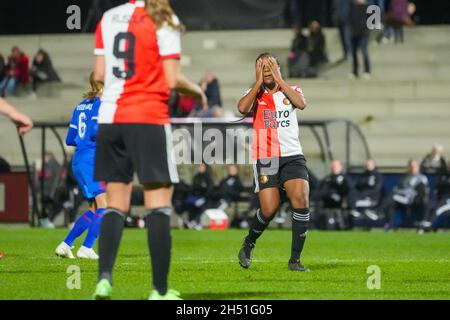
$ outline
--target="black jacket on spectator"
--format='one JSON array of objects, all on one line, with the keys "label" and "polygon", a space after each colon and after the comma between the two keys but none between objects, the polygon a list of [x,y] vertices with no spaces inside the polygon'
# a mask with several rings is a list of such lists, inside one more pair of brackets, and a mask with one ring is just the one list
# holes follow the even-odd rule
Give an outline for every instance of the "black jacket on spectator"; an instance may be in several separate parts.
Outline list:
[{"label": "black jacket on spectator", "polygon": [[186,200],[190,193],[190,186],[187,184],[182,180],[179,181],[181,182],[174,184],[174,190],[172,198],[173,207],[175,212],[180,215],[186,210],[187,210],[186,204]]},{"label": "black jacket on spectator", "polygon": [[348,20],[352,4],[352,0],[333,0],[333,14],[332,18],[335,25],[339,25],[348,23],[349,21]]},{"label": "black jacket on spectator", "polygon": [[33,60],[32,67],[32,71],[38,73],[42,73],[46,75],[46,78],[40,80],[51,81],[60,81],[60,78],[53,66],[52,62],[49,55],[46,51],[42,50],[38,50],[43,54],[44,58],[39,64],[34,58]]},{"label": "black jacket on spectator", "polygon": [[310,34],[308,38],[308,50],[310,57],[310,61],[312,66],[316,66],[320,64],[328,61],[325,49],[326,49],[326,42],[325,37],[321,29],[318,31]]},{"label": "black jacket on spectator", "polygon": [[350,11],[349,20],[351,29],[351,33],[353,37],[357,36],[361,36],[368,33],[367,22],[368,15],[367,12],[368,5],[366,4],[353,4],[351,7]]},{"label": "black jacket on spectator", "polygon": [[436,197],[438,201],[450,198],[450,172],[446,172],[446,173],[440,175],[437,182],[435,187],[436,191]]},{"label": "black jacket on spectator", "polygon": [[0,53],[0,81],[2,81],[4,77],[5,62],[4,58]]},{"label": "black jacket on spectator", "polygon": [[380,205],[380,201],[382,196],[383,186],[383,179],[381,175],[376,169],[372,171],[366,170],[357,177],[356,182],[352,191],[351,199],[350,204],[351,209],[364,208],[374,208]]},{"label": "black jacket on spectator", "polygon": [[376,170],[371,171],[367,170],[360,175],[358,177],[355,184],[355,190],[362,195],[371,197],[374,196],[378,197],[382,191],[383,185],[383,179],[381,174]]},{"label": "black jacket on spectator", "polygon": [[320,198],[324,203],[324,208],[341,208],[344,200],[349,194],[352,189],[352,185],[351,181],[347,175],[340,173],[342,174],[335,175],[331,174],[325,177],[321,184],[319,194],[320,192]]},{"label": "black jacket on spectator", "polygon": [[208,99],[208,105],[211,106],[222,106],[222,103],[220,91],[219,81],[215,78],[212,82],[208,83],[205,92],[205,94]]},{"label": "black jacket on spectator", "polygon": [[213,191],[214,185],[213,180],[207,170],[205,173],[198,173],[193,177],[192,186],[192,195],[194,196],[207,198],[211,195]]},{"label": "black jacket on spectator", "polygon": [[239,176],[237,174],[236,176],[228,175],[228,176],[221,180],[218,186],[217,191],[217,197],[218,199],[222,199],[228,202],[229,203],[235,201],[239,199],[240,193],[243,189],[243,186]]},{"label": "black jacket on spectator", "polygon": [[291,51],[295,53],[298,57],[302,52],[306,52],[307,50],[307,37],[305,36],[301,33],[299,33],[293,40],[292,42]]}]

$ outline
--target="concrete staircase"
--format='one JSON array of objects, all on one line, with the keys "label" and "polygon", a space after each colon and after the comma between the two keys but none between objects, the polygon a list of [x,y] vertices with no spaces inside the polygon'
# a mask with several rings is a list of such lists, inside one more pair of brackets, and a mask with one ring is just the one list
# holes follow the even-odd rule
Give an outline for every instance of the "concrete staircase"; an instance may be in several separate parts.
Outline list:
[{"label": "concrete staircase", "polygon": [[[374,156],[380,165],[403,166],[409,158],[420,158],[431,149],[432,143],[439,142],[445,146],[448,159],[450,156],[450,66],[450,26],[436,27],[419,27],[405,30],[405,43],[400,45],[376,45],[373,41],[370,48],[373,72],[371,80],[349,80],[350,61],[328,69],[317,79],[288,79],[292,83],[301,85],[309,104],[308,108],[299,114],[300,119],[347,118],[358,124],[367,138]],[[183,70],[192,80],[199,81],[206,69],[213,69],[220,81],[225,109],[235,112],[235,106],[242,93],[254,80],[254,61],[259,52],[268,51],[278,55],[284,65],[290,45],[291,30],[272,30],[264,31],[188,32],[183,39]],[[56,67],[65,84],[41,90],[36,100],[26,97],[10,98],[9,101],[38,121],[69,121],[73,107],[79,101],[86,86],[93,61],[92,53],[93,35],[51,35],[47,36],[22,36],[0,37],[0,48],[5,55],[12,45],[18,45],[31,56],[40,47],[49,51]],[[12,132],[13,127],[5,119],[0,119],[0,134],[2,138],[0,154],[13,164],[23,164],[17,137]],[[341,52],[336,29],[325,30],[330,61],[338,61]],[[39,132],[32,132],[26,139],[31,159],[39,158]],[[48,144],[58,153],[56,141],[51,139]]]}]

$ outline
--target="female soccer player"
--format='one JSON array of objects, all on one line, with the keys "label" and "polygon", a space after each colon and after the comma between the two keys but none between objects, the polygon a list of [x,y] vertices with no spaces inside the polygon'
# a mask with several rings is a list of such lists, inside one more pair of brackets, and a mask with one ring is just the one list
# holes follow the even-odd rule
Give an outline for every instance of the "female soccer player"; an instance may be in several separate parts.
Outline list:
[{"label": "female soccer player", "polygon": [[287,267],[293,271],[308,271],[300,262],[300,257],[306,237],[309,219],[309,205],[308,200],[309,192],[308,173],[305,159],[299,139],[299,133],[296,109],[303,110],[306,106],[306,102],[300,87],[288,85],[282,77],[277,59],[269,53],[263,53],[256,59],[256,81],[252,88],[248,90],[238,103],[239,113],[246,114],[253,112],[253,126],[254,130],[253,145],[254,171],[256,188],[255,192],[259,193],[260,206],[250,224],[250,229],[238,255],[240,265],[244,268],[249,268],[252,260],[252,253],[256,242],[268,225],[278,210],[280,203],[280,188],[285,189],[290,202],[292,214],[292,237],[291,256]]},{"label": "female soccer player", "polygon": [[97,132],[98,128],[97,120],[101,94],[103,89],[103,82],[95,81],[92,73],[90,76],[90,91],[84,95],[84,100],[75,108],[66,138],[66,144],[72,146],[76,147],[72,162],[72,169],[77,181],[84,196],[89,203],[89,210],[82,215],[77,221],[63,242],[55,250],[56,255],[69,258],[74,259],[71,249],[75,240],[87,230],[88,232],[83,244],[76,253],[79,258],[92,259],[99,259],[93,248],[95,241],[99,234],[100,225],[103,214],[106,207],[106,198],[105,191],[101,183],[94,180],[94,164]]},{"label": "female soccer player", "polygon": [[151,258],[153,280],[153,290],[149,299],[160,300],[179,299],[177,292],[168,289],[168,276],[171,253],[170,218],[172,211],[172,202],[173,184],[179,181],[173,154],[168,102],[170,88],[201,99],[203,108],[208,108],[205,95],[199,86],[188,80],[181,72],[180,63],[182,26],[166,0],[130,1],[126,4],[113,8],[105,13],[97,28],[95,39],[95,73],[98,80],[105,79],[105,88],[99,114],[99,129],[95,169],[95,177],[106,182],[108,207],[102,222],[99,241],[99,279],[94,296],[95,299],[110,299],[112,291],[112,273],[123,230],[125,216],[129,209],[133,175],[135,171],[140,182],[144,187],[144,200],[147,213],[146,221],[148,233],[148,245]]}]

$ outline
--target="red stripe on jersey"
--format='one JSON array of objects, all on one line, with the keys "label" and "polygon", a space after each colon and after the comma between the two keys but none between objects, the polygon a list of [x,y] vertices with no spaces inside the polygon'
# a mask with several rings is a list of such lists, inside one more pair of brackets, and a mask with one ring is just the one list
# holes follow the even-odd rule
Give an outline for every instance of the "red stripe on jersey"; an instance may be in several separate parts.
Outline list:
[{"label": "red stripe on jersey", "polygon": [[253,157],[255,160],[275,157],[279,157],[281,154],[280,146],[276,124],[276,118],[272,118],[272,115],[276,113],[276,106],[272,94],[267,93],[263,93],[257,100],[258,105],[254,114],[253,129]]},{"label": "red stripe on jersey", "polygon": [[[163,65],[159,50],[156,33],[157,27],[147,14],[145,8],[140,7],[136,7],[128,27],[128,32],[133,34],[135,38],[134,57],[134,75],[125,81],[123,91],[120,97],[117,101],[117,108],[114,117],[113,123],[133,123],[156,124],[161,125],[170,123],[168,108],[168,101],[170,90],[165,77]],[[126,64],[125,67],[127,71],[130,66]]]},{"label": "red stripe on jersey", "polygon": [[101,19],[97,26],[95,34],[95,49],[98,50],[103,50],[104,48],[103,38],[102,33],[102,21]]},{"label": "red stripe on jersey", "polygon": [[167,59],[181,59],[181,54],[172,54],[170,55],[166,55],[160,57],[164,60]]}]

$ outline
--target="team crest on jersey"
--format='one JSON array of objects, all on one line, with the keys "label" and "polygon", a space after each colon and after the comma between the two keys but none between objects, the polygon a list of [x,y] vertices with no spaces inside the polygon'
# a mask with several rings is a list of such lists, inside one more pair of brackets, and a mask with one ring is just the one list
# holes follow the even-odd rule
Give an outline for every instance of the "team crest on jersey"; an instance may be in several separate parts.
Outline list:
[{"label": "team crest on jersey", "polygon": [[283,100],[283,104],[286,105],[290,105],[291,103],[289,99],[288,98],[284,98]]},{"label": "team crest on jersey", "polygon": [[268,177],[265,175],[261,175],[259,178],[259,182],[262,184],[264,184],[268,182]]}]

